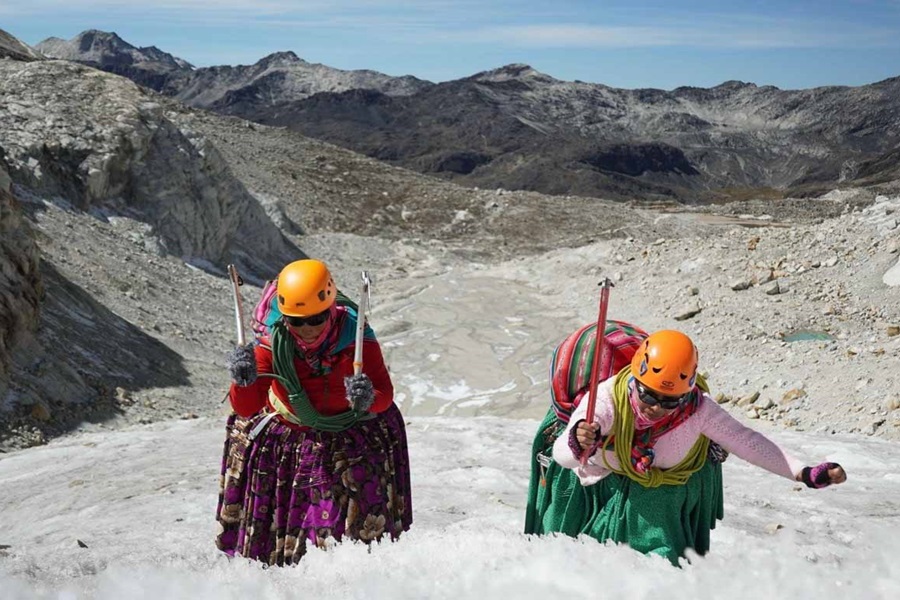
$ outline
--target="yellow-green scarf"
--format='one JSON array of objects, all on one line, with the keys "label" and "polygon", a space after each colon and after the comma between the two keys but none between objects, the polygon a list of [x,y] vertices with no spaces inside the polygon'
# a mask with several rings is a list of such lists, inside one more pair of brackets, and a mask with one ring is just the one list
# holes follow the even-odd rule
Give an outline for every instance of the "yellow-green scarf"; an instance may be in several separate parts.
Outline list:
[{"label": "yellow-green scarf", "polygon": [[[626,366],[617,374],[613,389],[614,421],[611,433],[604,441],[601,448],[604,464],[608,469],[625,476],[645,487],[658,487],[662,485],[681,485],[704,466],[710,441],[706,436],[701,435],[684,459],[671,468],[664,470],[652,466],[644,473],[640,473],[634,469],[631,460],[631,451],[634,435],[634,416],[630,403],[628,389],[628,382],[631,376],[631,366]],[[613,451],[620,465],[620,469],[613,469],[606,458],[605,451],[613,437],[615,442]],[[703,392],[708,392],[708,385],[703,377],[698,374],[697,385]]]}]

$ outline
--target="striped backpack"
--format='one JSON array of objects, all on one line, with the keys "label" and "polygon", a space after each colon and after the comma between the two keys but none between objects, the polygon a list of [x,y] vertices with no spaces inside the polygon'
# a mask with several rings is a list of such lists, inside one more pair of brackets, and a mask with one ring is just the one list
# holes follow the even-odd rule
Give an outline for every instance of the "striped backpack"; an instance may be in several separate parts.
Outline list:
[{"label": "striped backpack", "polygon": [[[564,423],[568,423],[570,415],[586,394],[590,383],[590,371],[595,353],[597,322],[582,327],[570,335],[557,346],[553,353],[550,370],[551,402],[558,419]],[[607,319],[604,335],[609,348],[605,359],[599,366],[600,373],[599,382],[612,377],[624,367],[630,364],[633,356],[639,346],[649,335],[644,330],[625,322]]]}]

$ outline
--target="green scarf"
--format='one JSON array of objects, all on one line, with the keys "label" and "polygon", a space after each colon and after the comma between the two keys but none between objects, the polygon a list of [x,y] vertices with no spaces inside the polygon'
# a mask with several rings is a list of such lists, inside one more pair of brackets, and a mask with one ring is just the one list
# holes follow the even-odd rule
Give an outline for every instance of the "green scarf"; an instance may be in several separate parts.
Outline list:
[{"label": "green scarf", "polygon": [[282,382],[288,392],[287,405],[270,389],[269,398],[278,414],[288,421],[297,425],[308,426],[322,431],[335,432],[343,431],[353,426],[361,419],[366,417],[366,413],[350,410],[331,416],[322,415],[312,405],[298,378],[293,360],[298,350],[294,341],[281,322],[277,322],[272,329],[271,338],[274,374],[268,375]]},{"label": "green scarf", "polygon": [[[625,476],[644,487],[651,488],[663,485],[682,485],[705,464],[710,439],[701,435],[684,459],[671,468],[664,470],[652,466],[644,473],[640,473],[634,469],[631,460],[631,450],[635,431],[634,426],[634,415],[629,401],[628,382],[631,375],[631,366],[626,366],[617,374],[613,389],[613,397],[615,417],[611,434],[603,441],[601,452],[606,468]],[[605,452],[613,437],[616,441],[613,450],[621,468],[613,470],[606,458]],[[708,385],[703,377],[697,374],[697,386],[706,393],[709,389]]]}]

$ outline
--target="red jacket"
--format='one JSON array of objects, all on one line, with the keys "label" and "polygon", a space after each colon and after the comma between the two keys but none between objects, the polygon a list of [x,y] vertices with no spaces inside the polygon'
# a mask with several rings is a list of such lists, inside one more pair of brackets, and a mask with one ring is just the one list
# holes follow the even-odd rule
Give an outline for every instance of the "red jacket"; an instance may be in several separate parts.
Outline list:
[{"label": "red jacket", "polygon": [[[309,366],[298,357],[294,357],[294,365],[301,385],[310,399],[311,406],[326,417],[349,410],[344,383],[344,378],[353,374],[354,343],[349,346],[336,353],[331,372],[318,377],[314,376]],[[270,348],[256,345],[255,354],[259,376],[253,384],[242,388],[232,383],[229,397],[233,410],[242,417],[252,416],[269,404],[268,395],[270,386],[281,400],[286,403],[288,395],[286,390],[280,382],[263,374],[273,373],[273,357]],[[366,339],[364,343],[363,373],[369,376],[375,389],[375,400],[369,412],[378,413],[390,407],[393,402],[393,387],[378,341]]]}]

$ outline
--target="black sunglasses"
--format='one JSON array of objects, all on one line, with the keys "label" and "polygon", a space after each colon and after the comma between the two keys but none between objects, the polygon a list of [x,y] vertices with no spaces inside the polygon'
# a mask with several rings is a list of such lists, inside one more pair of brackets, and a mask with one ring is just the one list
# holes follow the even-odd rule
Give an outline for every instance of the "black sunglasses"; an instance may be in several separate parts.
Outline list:
[{"label": "black sunglasses", "polygon": [[683,405],[690,397],[691,391],[679,397],[665,396],[661,398],[642,384],[636,381],[636,389],[639,399],[644,403],[651,406],[659,406],[664,409],[675,409]]},{"label": "black sunglasses", "polygon": [[311,326],[318,326],[322,324],[327,320],[330,311],[326,311],[306,317],[292,316],[284,315],[285,322],[294,327],[301,327],[306,325]]}]

